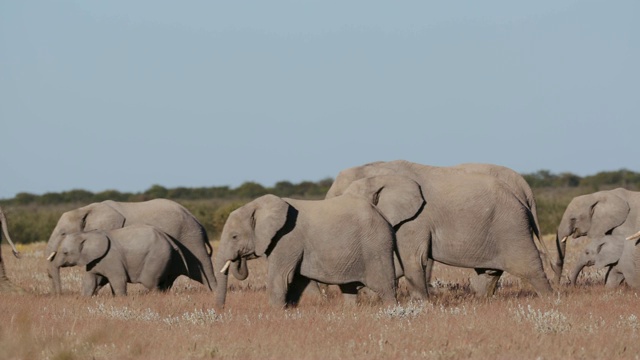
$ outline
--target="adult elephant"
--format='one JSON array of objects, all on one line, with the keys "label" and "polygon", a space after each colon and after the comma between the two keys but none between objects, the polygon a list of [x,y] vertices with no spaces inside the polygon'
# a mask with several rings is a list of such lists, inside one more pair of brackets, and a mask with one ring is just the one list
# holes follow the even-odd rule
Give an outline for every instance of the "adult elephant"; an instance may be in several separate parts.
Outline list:
[{"label": "adult elephant", "polygon": [[[10,282],[6,274],[6,272],[0,249],[0,292],[16,292],[20,293],[24,291],[23,290]],[[2,228],[2,232],[6,238],[12,249],[14,256],[19,257],[19,253],[9,235],[6,217],[2,209],[0,207],[0,224]],[[0,234],[0,243],[2,238],[2,234]]]},{"label": "adult elephant", "polygon": [[[540,251],[535,245],[533,234],[540,240],[538,226],[531,208],[536,203],[524,198],[524,190],[496,175],[504,172],[506,168],[490,165],[474,165],[467,168],[463,165],[452,167],[438,167],[422,165],[401,160],[387,162],[378,162],[347,169],[340,172],[327,194],[327,198],[339,196],[349,184],[359,179],[382,175],[395,175],[404,176],[417,182],[421,187],[426,204],[424,209],[416,218],[402,224],[397,230],[398,251],[409,284],[417,293],[428,294],[427,286],[430,276],[431,259],[450,265],[475,269],[478,276],[470,283],[477,295],[490,295],[494,293],[498,280],[504,271],[528,280],[539,294],[548,293],[552,290],[543,268],[541,256],[546,257],[544,242],[540,241]],[[370,193],[375,198],[377,193]]]},{"label": "adult elephant", "polygon": [[566,242],[570,237],[577,238],[583,236],[588,236],[593,239],[598,239],[608,234],[626,236],[636,233],[640,225],[640,192],[631,191],[621,188],[611,190],[601,191],[575,197],[571,200],[564,213],[556,233],[556,244],[558,251],[558,257],[555,264],[559,270],[556,274],[556,281],[559,283],[566,253]]},{"label": "adult elephant", "polygon": [[203,284],[210,290],[214,290],[217,284],[213,269],[211,258],[212,249],[205,230],[201,224],[188,210],[178,203],[165,199],[155,199],[150,201],[138,202],[117,202],[109,200],[92,204],[66,212],[60,218],[47,243],[47,251],[49,263],[48,271],[52,281],[52,288],[55,294],[61,294],[60,270],[54,260],[60,244],[66,235],[84,231],[117,229],[129,225],[144,224],[154,226],[175,239],[187,262],[188,268],[184,275]]}]

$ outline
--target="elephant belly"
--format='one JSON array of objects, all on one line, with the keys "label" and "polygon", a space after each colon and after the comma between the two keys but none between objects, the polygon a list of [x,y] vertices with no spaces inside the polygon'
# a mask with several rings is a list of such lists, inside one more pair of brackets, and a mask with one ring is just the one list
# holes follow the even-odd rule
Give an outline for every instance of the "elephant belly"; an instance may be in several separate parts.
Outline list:
[{"label": "elephant belly", "polygon": [[337,254],[333,257],[329,256],[314,256],[305,254],[302,261],[300,269],[300,274],[308,278],[327,284],[344,284],[354,282],[362,282],[364,277],[365,269],[364,264],[356,257],[348,252],[341,254]]},{"label": "elephant belly", "polygon": [[465,235],[456,234],[454,238],[463,240],[449,241],[443,240],[436,238],[432,240],[431,257],[436,261],[452,266],[470,268],[501,268],[499,249],[494,245],[490,239],[485,239],[483,242],[476,239],[465,240]]}]

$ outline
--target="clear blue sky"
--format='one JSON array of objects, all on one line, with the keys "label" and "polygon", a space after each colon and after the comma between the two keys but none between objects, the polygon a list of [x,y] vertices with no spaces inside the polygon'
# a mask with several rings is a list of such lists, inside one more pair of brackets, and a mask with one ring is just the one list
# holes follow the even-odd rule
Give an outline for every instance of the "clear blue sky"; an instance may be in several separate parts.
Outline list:
[{"label": "clear blue sky", "polygon": [[334,177],[341,169],[377,160],[405,159],[431,165],[452,165],[466,161],[502,164],[524,173],[546,169],[556,173],[571,172],[582,176],[624,168],[640,172],[640,1],[492,1],[488,2],[412,1],[49,1],[1,1],[0,14],[0,198],[10,198],[21,192],[39,194],[77,189],[139,192],[157,184],[170,188],[180,186],[236,186],[251,180],[269,187],[281,180],[296,182]]}]

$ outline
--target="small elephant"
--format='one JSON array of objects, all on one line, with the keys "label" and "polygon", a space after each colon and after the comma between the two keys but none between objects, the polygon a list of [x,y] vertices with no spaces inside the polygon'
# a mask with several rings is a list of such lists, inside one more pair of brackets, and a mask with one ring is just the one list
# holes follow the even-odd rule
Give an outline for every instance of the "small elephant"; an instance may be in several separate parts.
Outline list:
[{"label": "small elephant", "polygon": [[347,193],[331,199],[321,200],[299,200],[266,195],[256,199],[232,212],[223,228],[220,245],[214,265],[223,275],[218,274],[218,287],[216,293],[216,307],[224,307],[227,279],[226,268],[233,262],[243,262],[256,256],[266,256],[268,261],[267,289],[271,306],[278,307],[296,304],[305,287],[313,280],[322,283],[339,285],[343,293],[355,296],[359,287],[366,286],[380,296],[384,303],[396,303],[396,273],[394,259],[395,235],[394,226],[414,216],[424,205],[424,201],[420,196],[410,195],[406,196],[388,191],[386,195],[400,197],[408,202],[394,202],[382,209],[377,207],[367,199],[354,193]]},{"label": "small elephant", "polygon": [[608,234],[629,236],[640,229],[640,192],[630,191],[623,188],[618,188],[612,190],[600,191],[575,197],[571,200],[564,213],[556,232],[556,244],[558,251],[558,257],[555,264],[559,270],[556,275],[559,282],[566,254],[566,239],[587,236],[592,239],[599,239]]},{"label": "small elephant", "polygon": [[91,204],[65,212],[60,218],[49,239],[47,245],[48,274],[51,279],[53,292],[57,294],[61,294],[60,268],[55,265],[54,260],[59,249],[59,245],[66,234],[95,230],[101,230],[106,231],[136,224],[152,225],[172,237],[177,243],[187,261],[188,266],[182,274],[201,283],[209,290],[213,290],[217,284],[211,260],[212,250],[206,231],[199,221],[184,207],[176,202],[165,199],[155,199],[141,202],[118,202],[109,200]]},{"label": "small elephant", "polygon": [[608,268],[605,280],[605,287],[615,287],[619,285],[624,281],[630,286],[634,288],[640,288],[640,247],[636,239],[629,237],[630,241],[623,235],[606,235],[598,239],[594,239],[586,246],[575,267],[572,273],[571,278],[572,283],[576,284],[577,278],[584,267],[595,265],[597,269]]},{"label": "small elephant", "polygon": [[185,271],[187,265],[182,253],[175,242],[170,236],[154,227],[147,225],[131,225],[122,228],[106,231],[98,230],[68,234],[63,237],[59,247],[58,253],[53,262],[56,267],[85,266],[87,271],[84,276],[82,294],[86,296],[94,296],[101,287],[110,283],[113,295],[126,295],[126,283],[140,283],[150,290],[157,290],[164,291],[168,290],[176,277]]}]

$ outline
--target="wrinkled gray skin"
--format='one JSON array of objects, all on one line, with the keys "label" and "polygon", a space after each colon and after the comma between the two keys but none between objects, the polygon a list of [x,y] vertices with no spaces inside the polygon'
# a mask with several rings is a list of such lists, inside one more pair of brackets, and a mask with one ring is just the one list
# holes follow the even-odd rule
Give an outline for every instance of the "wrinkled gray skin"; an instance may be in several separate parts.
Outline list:
[{"label": "wrinkled gray skin", "polygon": [[464,165],[453,167],[434,167],[398,160],[389,162],[379,162],[342,170],[327,194],[327,198],[339,196],[349,184],[356,180],[378,175],[393,174],[415,180],[421,187],[426,204],[425,208],[416,218],[406,222],[399,227],[396,234],[399,257],[403,265],[404,273],[414,296],[427,297],[430,277],[431,259],[453,266],[474,268],[478,276],[470,281],[473,289],[479,297],[493,295],[500,276],[505,271],[529,281],[538,294],[550,293],[552,289],[544,272],[541,257],[546,257],[546,249],[543,242],[539,241],[540,252],[536,246],[533,235],[539,239],[539,232],[533,209],[536,203],[527,195],[529,187],[519,182],[511,183],[513,170],[493,165],[474,164],[467,170]]},{"label": "wrinkled gray skin", "polygon": [[150,290],[167,291],[179,275],[186,273],[187,264],[176,242],[165,233],[152,226],[138,224],[108,231],[98,230],[74,233],[64,235],[58,249],[58,253],[52,262],[56,267],[87,266],[82,283],[82,295],[87,296],[95,295],[101,287],[110,283],[113,295],[127,295],[127,283],[139,283]]},{"label": "wrinkled gray skin", "polygon": [[584,249],[572,273],[571,278],[572,283],[576,284],[577,278],[584,267],[595,265],[597,269],[607,268],[607,273],[605,279],[605,286],[611,288],[616,287],[624,281],[630,286],[634,288],[640,288],[640,247],[637,240],[629,241],[622,235],[607,235],[600,238],[591,240],[589,244]]},{"label": "wrinkled gray skin", "polygon": [[[11,283],[6,275],[5,268],[0,249],[0,292],[16,292],[20,293],[24,291],[17,286]],[[5,238],[6,238],[12,249],[14,256],[19,257],[19,253],[9,235],[6,218],[4,212],[0,207],[0,224],[2,228],[2,233],[0,233],[0,243],[2,239],[2,235],[3,233]]]},{"label": "wrinkled gray skin", "polygon": [[587,236],[592,239],[599,239],[608,234],[626,236],[633,234],[640,228],[640,193],[620,188],[612,190],[602,191],[575,197],[567,206],[557,230],[556,239],[556,244],[558,251],[558,257],[555,265],[560,269],[556,274],[556,281],[559,282],[566,254],[566,240],[570,238],[577,238],[583,236]]},{"label": "wrinkled gray skin", "polygon": [[49,239],[46,252],[49,260],[48,272],[52,280],[52,288],[55,294],[61,294],[60,268],[56,266],[54,261],[58,247],[64,235],[84,231],[116,229],[131,225],[144,224],[155,226],[176,240],[188,264],[188,270],[184,275],[203,284],[210,290],[215,289],[216,281],[211,260],[211,247],[205,229],[200,223],[186,208],[175,202],[163,198],[142,202],[117,202],[109,200],[92,204],[66,212],[60,218]]},{"label": "wrinkled gray skin", "polygon": [[[387,196],[398,196],[409,200],[405,202],[388,202],[377,207],[361,196],[348,192],[341,196],[326,200],[298,200],[265,195],[245,205],[231,213],[223,229],[220,244],[215,263],[217,271],[221,271],[226,262],[266,255],[268,263],[267,288],[271,305],[278,308],[296,304],[310,280],[339,285],[343,293],[355,296],[357,289],[363,285],[377,293],[386,304],[395,303],[396,290],[394,256],[394,231],[392,225],[396,225],[412,217],[421,210],[424,202],[420,196],[419,185],[404,187],[397,192],[390,188],[386,190]],[[219,274],[216,295],[216,307],[220,308],[224,306],[226,294],[227,274]],[[415,192],[408,195],[402,194],[408,189]]]}]

